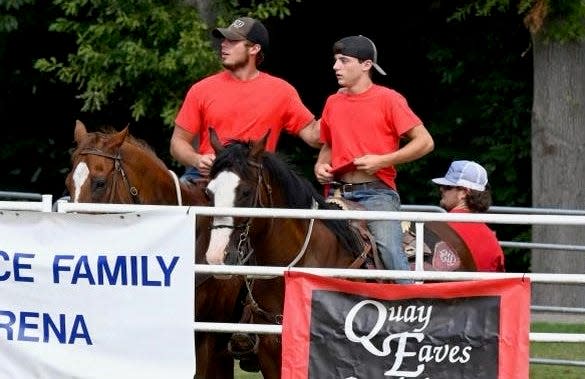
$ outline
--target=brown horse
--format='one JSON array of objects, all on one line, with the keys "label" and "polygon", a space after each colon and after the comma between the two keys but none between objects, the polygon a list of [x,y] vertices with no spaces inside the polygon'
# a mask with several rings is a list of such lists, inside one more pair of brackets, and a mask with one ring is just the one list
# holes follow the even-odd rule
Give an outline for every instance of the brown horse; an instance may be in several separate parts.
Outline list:
[{"label": "brown horse", "polygon": [[[211,264],[238,263],[251,262],[255,265],[310,267],[331,267],[348,268],[356,261],[356,256],[362,249],[351,231],[348,220],[310,220],[300,219],[229,217],[214,217],[206,259]],[[212,144],[216,153],[216,158],[210,172],[210,180],[207,189],[214,206],[225,207],[302,208],[330,208],[321,194],[305,179],[296,174],[277,155],[265,151],[265,145],[268,134],[258,141],[231,141],[224,147],[220,143],[215,132],[211,130]],[[253,323],[281,323],[284,295],[283,277],[248,280],[248,287],[252,289],[248,299]],[[280,378],[281,354],[280,335],[261,335],[259,339],[257,349],[260,366],[264,378]]]},{"label": "brown horse", "polygon": [[[163,162],[146,143],[130,135],[127,128],[119,132],[112,130],[88,133],[83,123],[77,121],[74,134],[76,147],[72,154],[72,170],[66,178],[66,186],[73,202],[175,205],[208,205],[208,200],[205,194],[206,181],[195,183],[178,181],[176,176]],[[197,275],[195,314],[196,321],[221,322],[236,322],[240,319],[241,308],[238,301],[238,295],[243,283],[242,279],[235,277],[228,281]],[[233,379],[233,358],[227,349],[229,335],[213,333],[195,332],[195,340],[197,367],[196,378],[218,379],[222,378]],[[196,263],[204,263],[204,254],[209,238],[209,218],[198,216],[197,221],[197,233]]]},{"label": "brown horse", "polygon": [[173,171],[169,170],[164,163],[145,142],[130,136],[127,126],[121,132],[109,131],[88,133],[83,123],[77,120],[74,135],[77,146],[72,155],[72,170],[66,178],[66,186],[73,202],[178,205],[201,205],[207,202],[203,191],[205,183],[197,184],[189,182],[180,182]]}]

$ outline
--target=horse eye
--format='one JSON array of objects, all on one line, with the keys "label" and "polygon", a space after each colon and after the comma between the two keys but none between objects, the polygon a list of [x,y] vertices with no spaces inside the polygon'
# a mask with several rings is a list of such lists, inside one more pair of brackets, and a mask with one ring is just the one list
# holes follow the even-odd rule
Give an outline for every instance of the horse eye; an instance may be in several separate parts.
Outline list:
[{"label": "horse eye", "polygon": [[252,193],[252,188],[248,187],[243,187],[245,188],[240,188],[237,198],[239,198],[239,203],[248,203],[252,201],[251,199],[253,192]]},{"label": "horse eye", "polygon": [[106,180],[102,178],[92,179],[92,191],[96,191],[103,190],[106,186]]}]

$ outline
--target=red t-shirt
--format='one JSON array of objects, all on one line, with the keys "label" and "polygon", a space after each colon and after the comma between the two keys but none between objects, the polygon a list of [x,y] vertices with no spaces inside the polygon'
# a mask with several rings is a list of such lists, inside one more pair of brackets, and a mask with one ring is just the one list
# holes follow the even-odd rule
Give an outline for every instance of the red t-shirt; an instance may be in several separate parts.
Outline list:
[{"label": "red t-shirt", "polygon": [[256,78],[246,81],[241,81],[233,77],[228,71],[222,71],[196,83],[190,88],[175,120],[178,126],[190,132],[200,136],[199,153],[204,154],[213,153],[209,136],[209,127],[214,127],[222,143],[226,143],[230,139],[254,140],[262,137],[269,128],[271,131],[266,147],[268,151],[275,151],[279,136],[283,129],[295,136],[315,117],[303,104],[296,90],[287,82],[279,78],[260,72]]},{"label": "red t-shirt", "polygon": [[[495,232],[489,228],[486,224],[482,223],[456,222],[447,223],[453,228],[466,244],[472,256],[476,266],[477,271],[498,272],[505,272],[504,255],[496,236]],[[459,209],[450,211],[450,213],[470,213],[469,211]]]},{"label": "red t-shirt", "polygon": [[[360,94],[337,93],[329,96],[326,102],[321,120],[321,142],[326,143],[331,147],[331,162],[332,168],[342,166],[365,154],[385,154],[399,150],[400,136],[414,127],[422,124],[421,120],[409,107],[405,98],[397,92],[382,86],[374,85],[366,91]],[[375,175],[391,187],[396,189],[395,177],[397,172],[393,166],[379,170]]]}]

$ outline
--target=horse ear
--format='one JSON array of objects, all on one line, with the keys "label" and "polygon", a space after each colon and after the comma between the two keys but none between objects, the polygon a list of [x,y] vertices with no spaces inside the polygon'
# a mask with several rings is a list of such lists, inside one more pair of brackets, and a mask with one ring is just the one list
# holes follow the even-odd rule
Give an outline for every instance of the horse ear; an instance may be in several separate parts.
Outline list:
[{"label": "horse ear", "polygon": [[80,120],[76,120],[76,123],[74,131],[74,139],[77,144],[79,144],[83,138],[87,135],[87,130],[85,126]]},{"label": "horse ear", "polygon": [[107,144],[109,148],[117,148],[121,147],[129,132],[129,129],[127,125],[124,129],[119,132],[115,134],[109,139],[108,144]]},{"label": "horse ear", "polygon": [[270,133],[270,129],[268,129],[264,136],[259,139],[260,140],[253,141],[251,148],[251,156],[255,158],[259,158],[261,154],[265,151],[266,147],[267,140]]},{"label": "horse ear", "polygon": [[225,149],[221,142],[217,133],[213,127],[209,128],[210,139],[211,145],[216,153],[217,154],[218,154]]}]

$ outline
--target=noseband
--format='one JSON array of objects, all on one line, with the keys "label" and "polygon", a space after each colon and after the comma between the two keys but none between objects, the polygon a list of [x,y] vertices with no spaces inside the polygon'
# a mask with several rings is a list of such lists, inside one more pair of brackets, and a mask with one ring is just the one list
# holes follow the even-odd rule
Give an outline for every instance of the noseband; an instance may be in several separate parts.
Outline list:
[{"label": "noseband", "polygon": [[138,189],[130,184],[122,164],[122,159],[119,150],[116,155],[110,154],[96,148],[87,148],[82,150],[79,154],[82,155],[94,155],[112,159],[114,162],[115,171],[121,174],[121,176],[131,197],[134,204],[140,204],[140,200],[138,196]]}]

